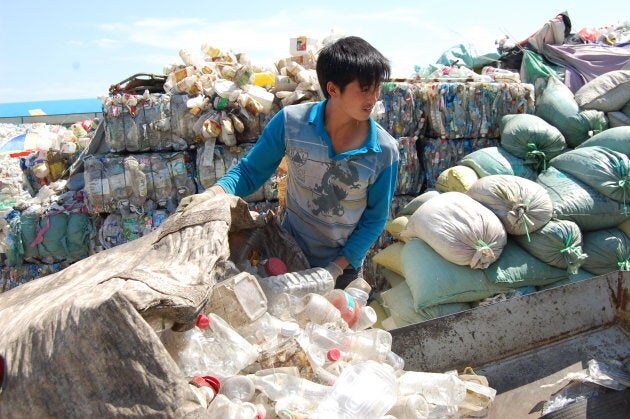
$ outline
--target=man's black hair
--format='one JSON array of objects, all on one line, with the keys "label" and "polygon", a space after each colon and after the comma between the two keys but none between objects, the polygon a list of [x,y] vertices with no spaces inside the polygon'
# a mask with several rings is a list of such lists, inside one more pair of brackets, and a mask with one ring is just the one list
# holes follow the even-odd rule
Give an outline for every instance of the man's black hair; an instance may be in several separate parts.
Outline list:
[{"label": "man's black hair", "polygon": [[391,71],[389,61],[376,49],[361,37],[349,36],[340,39],[333,43],[326,46],[320,51],[316,65],[316,70],[321,89],[325,97],[330,98],[325,85],[330,81],[339,87],[342,92],[348,84],[356,80],[362,88],[377,85],[384,80],[388,79]]}]

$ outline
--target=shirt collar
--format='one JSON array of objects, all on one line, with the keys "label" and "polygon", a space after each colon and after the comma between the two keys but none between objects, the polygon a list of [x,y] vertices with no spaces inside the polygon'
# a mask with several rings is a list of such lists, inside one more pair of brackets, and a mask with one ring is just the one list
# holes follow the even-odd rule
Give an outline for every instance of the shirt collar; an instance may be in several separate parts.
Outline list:
[{"label": "shirt collar", "polygon": [[[325,110],[328,99],[326,99],[315,104],[311,109],[308,116],[308,122],[314,126],[318,134],[330,145],[330,138],[325,128],[324,118],[325,114]],[[369,120],[370,125],[367,140],[361,148],[342,153],[338,156],[351,155],[365,153],[369,151],[377,152],[381,152],[381,149],[377,139],[377,125],[371,116]]]}]

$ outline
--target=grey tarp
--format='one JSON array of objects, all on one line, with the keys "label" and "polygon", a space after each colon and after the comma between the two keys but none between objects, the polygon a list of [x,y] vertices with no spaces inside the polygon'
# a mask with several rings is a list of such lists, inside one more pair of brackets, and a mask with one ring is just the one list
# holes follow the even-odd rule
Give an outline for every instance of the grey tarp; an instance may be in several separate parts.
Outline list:
[{"label": "grey tarp", "polygon": [[546,59],[555,64],[563,66],[566,69],[564,82],[574,94],[581,87],[588,82],[605,73],[616,70],[629,69],[630,55],[630,45],[618,47],[595,44],[571,45],[556,45],[544,44],[542,54]]},{"label": "grey tarp", "polygon": [[[301,270],[309,267],[305,257],[271,215],[254,221],[245,202],[233,196],[222,195],[167,219],[159,229],[139,239],[83,259],[60,272],[20,286],[0,295],[0,354],[6,361],[5,381],[0,394],[0,418],[40,417],[181,417],[202,415],[189,389],[186,379],[144,318],[169,318],[181,331],[193,326],[197,313],[211,311],[206,305],[214,284],[232,273],[230,246],[244,252],[247,247],[257,246],[264,258],[266,253],[284,251],[276,256],[284,258],[290,270]],[[249,231],[267,230],[265,242],[251,243]]]}]

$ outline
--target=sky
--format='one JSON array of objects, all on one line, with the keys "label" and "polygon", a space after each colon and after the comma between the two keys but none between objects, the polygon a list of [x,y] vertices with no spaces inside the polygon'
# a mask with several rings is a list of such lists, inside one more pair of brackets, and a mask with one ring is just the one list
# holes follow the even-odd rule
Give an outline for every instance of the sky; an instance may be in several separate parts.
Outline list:
[{"label": "sky", "polygon": [[69,99],[96,98],[106,96],[110,85],[117,83],[136,73],[162,74],[168,64],[183,64],[178,52],[184,48],[199,54],[202,45],[207,44],[236,53],[245,53],[255,65],[268,66],[289,55],[290,38],[305,36],[321,41],[331,34],[360,36],[376,47],[391,61],[393,77],[406,78],[412,74],[415,66],[425,67],[436,62],[441,54],[457,44],[464,44],[474,56],[497,51],[494,41],[507,35],[517,41],[524,40],[560,12],[567,11],[572,23],[572,33],[584,28],[599,28],[629,21],[630,11],[627,0],[607,0],[598,2],[539,0],[515,1],[425,1],[319,0],[315,2],[265,1],[161,1],[127,1],[111,0],[96,2],[69,0],[55,2],[40,0],[0,0],[0,103]]}]

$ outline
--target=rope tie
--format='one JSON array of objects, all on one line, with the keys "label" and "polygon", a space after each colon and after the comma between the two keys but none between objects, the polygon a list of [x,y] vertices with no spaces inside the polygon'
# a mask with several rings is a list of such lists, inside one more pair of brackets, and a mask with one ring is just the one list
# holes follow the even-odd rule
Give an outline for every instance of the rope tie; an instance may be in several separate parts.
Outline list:
[{"label": "rope tie", "polygon": [[624,271],[630,270],[630,259],[625,259],[625,260],[618,262],[617,265],[620,271],[621,270],[626,270]]},{"label": "rope tie", "polygon": [[542,165],[543,171],[546,171],[547,168],[546,165],[547,160],[546,155],[543,151],[539,150],[536,144],[532,143],[527,143],[527,147],[531,150],[527,153],[527,158],[537,163],[537,169]]},{"label": "rope tie", "polygon": [[496,245],[496,242],[494,242],[487,244],[481,239],[478,239],[477,243],[479,244],[475,246],[475,250],[480,250],[484,248],[489,248],[494,245]]}]

